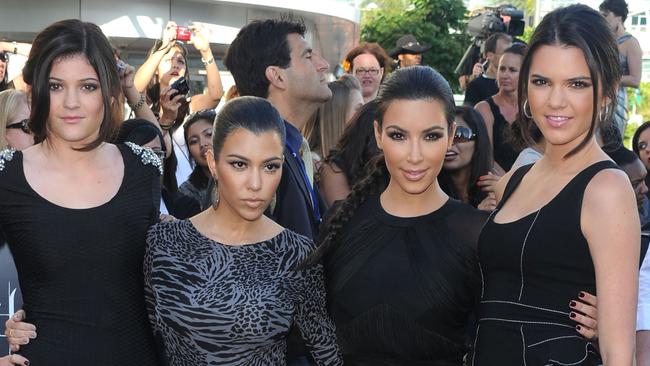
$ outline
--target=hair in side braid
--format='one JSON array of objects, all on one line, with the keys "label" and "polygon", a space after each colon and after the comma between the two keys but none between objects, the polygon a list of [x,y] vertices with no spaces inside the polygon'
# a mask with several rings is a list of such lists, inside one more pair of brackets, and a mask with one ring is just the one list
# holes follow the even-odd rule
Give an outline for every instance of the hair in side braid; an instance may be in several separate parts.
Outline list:
[{"label": "hair in side braid", "polygon": [[380,154],[371,159],[366,166],[364,176],[353,187],[347,198],[339,203],[334,209],[334,213],[323,222],[318,248],[309,256],[301,266],[302,268],[312,266],[317,264],[322,260],[324,256],[331,252],[336,245],[336,240],[340,233],[347,223],[354,215],[357,209],[366,201],[367,197],[382,192],[386,187],[390,178],[385,162],[383,154]]},{"label": "hair in side braid", "polygon": [[[383,124],[383,118],[391,103],[396,100],[438,100],[444,107],[448,128],[451,128],[455,115],[455,105],[452,92],[446,80],[434,69],[424,66],[413,66],[395,71],[383,83],[376,98],[377,108],[375,119],[380,129]],[[380,154],[372,159],[366,166],[364,176],[353,187],[351,192],[346,199],[337,206],[332,216],[323,223],[319,240],[319,247],[298,268],[303,268],[317,264],[327,255],[332,252],[340,242],[340,234],[357,210],[369,196],[383,192],[387,187],[390,177],[383,154]]]}]

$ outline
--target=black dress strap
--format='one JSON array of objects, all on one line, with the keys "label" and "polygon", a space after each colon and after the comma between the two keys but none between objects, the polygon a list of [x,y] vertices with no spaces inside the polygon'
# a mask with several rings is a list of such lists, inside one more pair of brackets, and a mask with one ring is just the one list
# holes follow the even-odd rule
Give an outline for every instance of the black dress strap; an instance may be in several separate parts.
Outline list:
[{"label": "black dress strap", "polygon": [[521,182],[523,178],[528,172],[532,168],[533,164],[528,164],[530,165],[525,165],[518,168],[513,174],[509,180],[504,191],[504,193],[496,209],[500,209]]}]

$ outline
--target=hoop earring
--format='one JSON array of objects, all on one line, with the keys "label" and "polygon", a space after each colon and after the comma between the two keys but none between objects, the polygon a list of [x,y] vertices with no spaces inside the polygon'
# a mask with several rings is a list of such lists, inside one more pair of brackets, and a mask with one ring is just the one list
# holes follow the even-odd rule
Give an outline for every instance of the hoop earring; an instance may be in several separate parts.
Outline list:
[{"label": "hoop earring", "polygon": [[533,119],[532,115],[532,111],[531,113],[525,113],[527,112],[526,109],[528,105],[528,100],[526,99],[523,104],[523,112],[524,116],[530,119]]},{"label": "hoop earring", "polygon": [[[609,104],[606,104],[605,107],[599,110],[598,115],[598,121],[601,123],[605,123],[604,118],[608,118],[607,117],[609,114]],[[604,109],[604,113],[603,110],[603,109]]]}]

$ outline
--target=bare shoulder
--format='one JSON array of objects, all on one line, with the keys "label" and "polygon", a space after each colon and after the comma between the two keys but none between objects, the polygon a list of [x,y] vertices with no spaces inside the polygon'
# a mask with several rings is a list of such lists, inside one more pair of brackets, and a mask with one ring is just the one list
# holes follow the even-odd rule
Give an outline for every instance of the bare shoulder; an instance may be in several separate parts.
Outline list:
[{"label": "bare shoulder", "polygon": [[345,175],[341,169],[334,163],[323,162],[320,166],[319,172],[322,178],[329,180],[332,179],[340,180],[341,179],[345,179]]},{"label": "bare shoulder", "polygon": [[597,207],[608,206],[621,202],[624,197],[628,196],[632,198],[634,194],[628,177],[622,170],[616,169],[604,169],[595,175],[588,184],[585,190],[584,199],[585,204],[593,205]]}]

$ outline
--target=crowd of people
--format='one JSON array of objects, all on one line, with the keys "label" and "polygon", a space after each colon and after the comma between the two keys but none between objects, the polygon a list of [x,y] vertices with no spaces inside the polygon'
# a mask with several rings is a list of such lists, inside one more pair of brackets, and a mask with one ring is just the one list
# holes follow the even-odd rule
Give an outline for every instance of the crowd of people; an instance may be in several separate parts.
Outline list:
[{"label": "crowd of people", "polygon": [[[192,25],[189,43],[176,40],[177,25],[170,21],[140,68],[122,62],[98,26],[78,20],[60,20],[41,31],[30,45],[1,42],[28,56],[21,76],[8,81],[5,56],[0,61],[0,206],[0,241],[8,244],[18,272],[24,304],[4,325],[12,355],[0,358],[0,365],[415,365],[650,365],[650,262],[646,255],[649,240],[650,121],[635,131],[630,152],[622,144],[626,108],[620,89],[639,84],[639,45],[623,28],[628,6],[621,0],[605,0],[597,11],[581,4],[560,8],[546,15],[527,44],[497,32],[483,45],[487,65],[476,64],[472,74],[461,77],[467,90],[463,106],[456,106],[451,86],[438,71],[422,64],[422,53],[432,48],[405,34],[388,53],[376,43],[361,43],[344,57],[344,76],[328,83],[330,64],[305,40],[306,25],[293,19],[254,20],[242,28],[230,46],[223,61],[236,83],[225,95],[205,28]],[[187,43],[201,54],[207,86],[202,94],[188,95]]]}]

